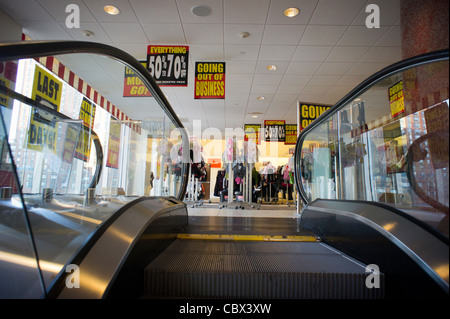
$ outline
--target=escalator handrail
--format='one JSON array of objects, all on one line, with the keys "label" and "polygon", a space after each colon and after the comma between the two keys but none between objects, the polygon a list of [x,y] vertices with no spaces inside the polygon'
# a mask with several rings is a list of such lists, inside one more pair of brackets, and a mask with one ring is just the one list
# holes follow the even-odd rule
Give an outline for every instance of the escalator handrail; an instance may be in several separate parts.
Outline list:
[{"label": "escalator handrail", "polygon": [[420,160],[417,150],[420,149],[420,144],[425,140],[430,138],[441,137],[445,136],[448,141],[449,135],[449,131],[436,131],[421,136],[417,139],[410,145],[406,154],[406,175],[411,186],[416,195],[423,201],[432,207],[444,213],[448,218],[449,214],[449,207],[428,195],[421,187],[420,189],[418,182],[416,181],[413,163]]},{"label": "escalator handrail", "polygon": [[449,59],[449,52],[448,48],[443,50],[437,51],[424,54],[409,58],[395,63],[383,69],[372,75],[362,82],[329,109],[323,113],[305,128],[299,135],[297,139],[294,155],[295,177],[295,182],[298,193],[304,203],[309,204],[310,202],[303,187],[301,180],[301,167],[300,165],[302,145],[307,134],[315,128],[319,126],[335,113],[345,106],[357,96],[368,90],[372,85],[380,80],[393,74],[409,68],[427,63],[441,61]]},{"label": "escalator handrail", "polygon": [[[97,54],[106,56],[117,60],[122,63],[138,75],[140,75],[143,82],[169,118],[176,126],[183,135],[184,149],[189,149],[188,134],[185,128],[156,82],[145,67],[131,55],[115,47],[99,43],[83,41],[26,41],[24,42],[17,42],[0,44],[0,61],[7,61],[48,56],[78,53]],[[185,196],[187,188],[189,168],[189,160],[186,160],[189,154],[184,154],[182,174],[182,183],[179,190],[178,199],[182,200]]]}]

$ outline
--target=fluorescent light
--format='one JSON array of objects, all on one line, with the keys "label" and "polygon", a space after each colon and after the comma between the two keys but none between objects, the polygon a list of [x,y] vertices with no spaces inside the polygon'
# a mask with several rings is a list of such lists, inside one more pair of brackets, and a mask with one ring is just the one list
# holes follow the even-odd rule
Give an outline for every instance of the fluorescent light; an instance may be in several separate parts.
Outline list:
[{"label": "fluorescent light", "polygon": [[257,118],[259,116],[255,115],[252,115],[252,118]]},{"label": "fluorescent light", "polygon": [[301,11],[298,8],[292,7],[290,8],[289,8],[284,11],[284,15],[287,17],[294,17]]},{"label": "fluorescent light", "polygon": [[117,7],[111,5],[108,5],[104,6],[104,11],[109,14],[112,15],[117,15],[121,12],[120,11]]},{"label": "fluorescent light", "polygon": [[266,98],[262,96],[261,96],[256,98],[259,100],[263,100]]},{"label": "fluorescent light", "polygon": [[275,65],[271,65],[267,66],[267,69],[271,71],[275,71],[277,68],[277,66]]}]

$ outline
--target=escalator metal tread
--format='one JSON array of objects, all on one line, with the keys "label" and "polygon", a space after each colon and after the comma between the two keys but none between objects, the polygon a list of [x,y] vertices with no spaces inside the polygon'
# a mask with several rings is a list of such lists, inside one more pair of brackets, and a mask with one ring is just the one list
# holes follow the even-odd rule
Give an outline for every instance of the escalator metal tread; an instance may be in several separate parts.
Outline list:
[{"label": "escalator metal tread", "polygon": [[383,289],[368,289],[365,284],[366,279],[365,266],[345,256],[322,243],[308,242],[287,243],[283,242],[228,242],[193,240],[176,240],[161,254],[145,268],[145,298],[267,298],[271,299],[286,298],[383,298]]}]

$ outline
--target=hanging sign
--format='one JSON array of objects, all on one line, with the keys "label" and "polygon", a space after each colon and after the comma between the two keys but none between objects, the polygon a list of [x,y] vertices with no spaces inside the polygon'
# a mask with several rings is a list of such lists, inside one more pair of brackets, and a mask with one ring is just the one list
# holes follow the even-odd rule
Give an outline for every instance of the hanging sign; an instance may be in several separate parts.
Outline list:
[{"label": "hanging sign", "polygon": [[404,112],[405,111],[403,95],[403,81],[400,81],[388,88],[389,100],[392,118]]},{"label": "hanging sign", "polygon": [[[149,90],[145,84],[141,80],[132,70],[125,66],[123,97],[147,97],[152,96]],[[143,61],[139,62],[145,67],[147,67],[147,62]]]},{"label": "hanging sign", "polygon": [[[79,119],[83,120],[84,127],[80,130],[76,147],[74,157],[82,160],[86,162],[89,160],[91,145],[90,129],[93,128],[95,116],[96,105],[85,97],[84,96],[81,105],[79,115]],[[88,127],[89,129],[83,129]]]},{"label": "hanging sign", "polygon": [[213,168],[220,168],[222,167],[222,163],[220,158],[208,158],[207,161],[208,164],[210,164],[210,167]]},{"label": "hanging sign", "polygon": [[[14,90],[16,80],[17,70],[17,63],[10,61],[6,62],[0,62],[0,86],[1,86]],[[7,107],[12,108],[13,101],[6,95],[2,94],[0,94],[0,104],[1,104]]]},{"label": "hanging sign", "polygon": [[67,163],[69,163],[69,164],[73,162],[74,154],[76,148],[77,142],[79,135],[81,125],[68,124],[66,129],[65,136],[63,152],[62,160]]},{"label": "hanging sign", "polygon": [[328,110],[332,106],[325,105],[321,105],[305,103],[298,103],[299,110],[298,111],[299,117],[300,131],[302,130],[323,113]]},{"label": "hanging sign", "polygon": [[225,62],[196,62],[195,67],[195,88],[194,99],[225,99]]},{"label": "hanging sign", "polygon": [[295,145],[297,140],[297,125],[295,124],[286,124],[285,127],[285,135],[286,133],[285,140],[285,145]]},{"label": "hanging sign", "polygon": [[285,121],[283,120],[266,120],[264,121],[265,131],[265,136],[266,142],[284,142],[285,140]]},{"label": "hanging sign", "polygon": [[163,86],[188,86],[188,66],[189,46],[167,46],[149,45],[147,55],[147,68],[158,85]]},{"label": "hanging sign", "polygon": [[93,128],[95,116],[96,109],[96,105],[86,98],[84,96],[83,98],[80,109],[79,118],[83,120],[83,124],[90,128]]},{"label": "hanging sign", "polygon": [[62,82],[60,81],[50,73],[45,70],[37,65],[36,65],[33,85],[32,98],[38,102],[53,109],[54,110],[59,111],[62,89]]},{"label": "hanging sign", "polygon": [[[31,114],[28,138],[28,148],[38,151],[42,151],[45,146],[47,148],[56,154],[56,142],[57,130],[55,127],[54,116],[50,113],[40,109],[34,108]],[[59,111],[62,89],[62,82],[60,81],[50,73],[37,65],[36,65],[35,69],[32,92],[31,98],[36,101],[56,111]]]},{"label": "hanging sign", "polygon": [[115,119],[111,117],[110,124],[110,131],[108,145],[108,152],[107,157],[106,166],[111,168],[118,169],[119,165],[118,166],[119,156],[120,140],[121,128],[121,124]]},{"label": "hanging sign", "polygon": [[[445,144],[445,132],[449,131],[449,110],[448,105],[445,101],[437,105],[424,111],[427,134],[429,134],[427,139],[429,151],[434,169],[441,169],[448,167],[449,157],[449,145],[448,140]],[[448,132],[446,137],[448,138]]]},{"label": "hanging sign", "polygon": [[250,140],[259,145],[261,144],[261,125],[259,124],[244,124],[244,141],[248,141]]}]

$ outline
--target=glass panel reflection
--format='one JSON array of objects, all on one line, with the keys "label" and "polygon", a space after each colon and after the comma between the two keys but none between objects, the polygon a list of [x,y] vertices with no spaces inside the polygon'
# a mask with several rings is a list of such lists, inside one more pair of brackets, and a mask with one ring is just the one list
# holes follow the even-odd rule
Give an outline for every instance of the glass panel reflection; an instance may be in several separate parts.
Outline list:
[{"label": "glass panel reflection", "polygon": [[[168,116],[162,105],[155,98],[139,76],[131,72],[119,61],[103,56],[92,54],[69,54],[21,60],[14,63],[14,80],[4,80],[0,81],[2,114],[7,127],[2,128],[2,164],[1,185],[9,197],[2,203],[0,221],[2,229],[0,241],[0,274],[4,271],[2,261],[17,248],[10,248],[10,238],[21,235],[20,243],[34,240],[39,259],[37,263],[32,249],[21,244],[18,255],[33,261],[37,273],[39,264],[45,287],[49,288],[58,274],[65,271],[65,267],[93,233],[116,212],[127,203],[141,196],[180,196],[182,181],[182,132]],[[19,219],[28,218],[33,236],[27,233],[25,221],[11,223],[10,217],[12,209]],[[12,159],[9,155],[8,146],[11,150]],[[37,280],[37,288],[42,287]]]},{"label": "glass panel reflection", "polygon": [[309,201],[317,198],[374,201],[391,205],[435,227],[448,237],[449,189],[449,160],[448,156],[449,104],[448,61],[427,64],[394,74],[379,81],[362,94],[330,116],[306,135],[303,141],[301,152],[301,175],[303,188]]}]

